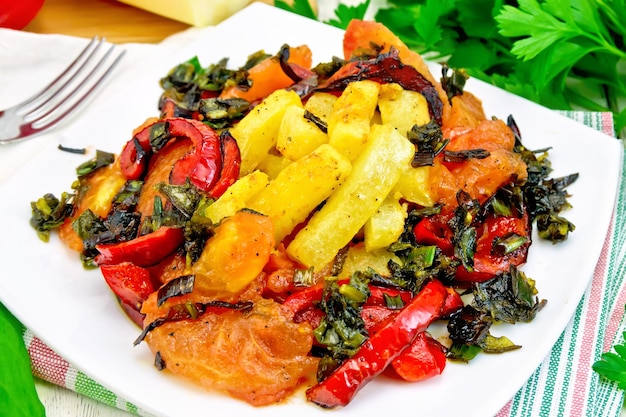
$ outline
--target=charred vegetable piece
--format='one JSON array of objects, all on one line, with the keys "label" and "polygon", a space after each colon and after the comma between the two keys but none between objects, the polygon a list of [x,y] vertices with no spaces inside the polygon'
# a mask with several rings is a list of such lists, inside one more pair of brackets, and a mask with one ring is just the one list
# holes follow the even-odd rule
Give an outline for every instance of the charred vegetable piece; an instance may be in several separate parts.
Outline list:
[{"label": "charred vegetable piece", "polygon": [[[481,342],[485,339],[494,320],[485,312],[481,311],[470,305],[466,305],[459,311],[451,315],[447,327],[449,334],[454,346],[464,345],[469,346],[479,346]],[[454,350],[452,350],[451,358],[456,358],[454,355]]]},{"label": "charred vegetable piece", "polygon": [[78,176],[84,176],[89,174],[102,167],[107,166],[113,163],[115,159],[115,155],[111,153],[105,152],[97,149],[95,157],[77,167],[76,171]]},{"label": "charred vegetable piece", "polygon": [[205,99],[201,99],[198,108],[199,119],[210,126],[216,129],[228,127],[232,125],[234,121],[240,120],[250,108],[250,104],[247,100],[237,98],[227,99],[212,97]]},{"label": "charred vegetable piece", "polygon": [[308,400],[325,408],[331,408],[347,405],[362,387],[373,378],[383,372],[388,365],[414,340],[417,334],[425,330],[430,323],[438,317],[446,297],[446,289],[439,281],[433,280],[426,285],[394,318],[365,342],[354,356],[346,360],[329,376],[324,380],[307,390],[306,395]]},{"label": "charred vegetable piece", "polygon": [[351,62],[347,64],[323,84],[319,86],[317,90],[331,92],[344,90],[346,86],[352,82],[362,80],[371,80],[380,83],[397,83],[405,89],[421,93],[427,100],[431,117],[440,125],[442,124],[443,105],[438,93],[433,84],[412,66],[404,65],[399,58],[397,50],[393,49],[389,53],[381,54],[373,59]]},{"label": "charred vegetable piece", "polygon": [[531,151],[522,144],[521,133],[513,117],[509,116],[506,122],[515,134],[515,151],[519,153],[528,167],[528,178],[523,187],[524,200],[527,206],[531,222],[535,222],[541,239],[549,240],[555,243],[566,240],[570,232],[575,231],[575,225],[558,214],[562,211],[571,207],[567,199],[569,197],[566,188],[578,179],[578,173],[571,174],[560,178],[552,179],[548,177],[552,170],[551,163],[547,156],[547,150]]},{"label": "charred vegetable piece", "polygon": [[450,139],[444,139],[441,126],[431,119],[429,123],[420,126],[414,125],[411,130],[407,133],[407,137],[412,143],[416,145],[416,152],[413,160],[411,164],[413,167],[430,166],[434,165],[434,159],[445,147]]},{"label": "charred vegetable piece", "polygon": [[163,226],[153,233],[147,234],[128,241],[117,243],[96,245],[99,255],[96,256],[95,261],[97,265],[105,265],[118,264],[124,262],[131,262],[139,266],[149,266],[155,264],[180,247],[184,240],[184,232],[182,228]]},{"label": "charred vegetable piece", "polygon": [[43,241],[48,242],[50,235],[50,230],[57,228],[62,224],[67,217],[71,215],[73,207],[71,203],[71,195],[67,193],[62,193],[61,198],[57,198],[52,193],[47,193],[36,201],[31,203],[32,215],[30,221],[31,226],[35,229],[39,238]]},{"label": "charred vegetable piece", "polygon": [[532,321],[536,315],[546,304],[546,300],[539,301],[536,296],[537,292],[534,281],[526,277],[524,273],[511,265],[509,272],[500,274],[493,279],[482,283],[475,284],[472,291],[474,296],[472,304],[476,309],[487,312],[492,318],[499,321],[511,323]]},{"label": "charred vegetable piece", "polygon": [[158,290],[157,299],[157,307],[160,307],[164,302],[170,298],[187,294],[192,293],[195,281],[195,275],[186,275],[174,279],[170,281],[164,285]]},{"label": "charred vegetable piece", "polygon": [[446,92],[449,100],[450,100],[455,96],[463,94],[463,90],[467,81],[469,77],[465,70],[461,69],[451,69],[452,75],[449,75],[450,69],[448,65],[444,63],[442,66],[442,71],[441,84],[443,88]]}]

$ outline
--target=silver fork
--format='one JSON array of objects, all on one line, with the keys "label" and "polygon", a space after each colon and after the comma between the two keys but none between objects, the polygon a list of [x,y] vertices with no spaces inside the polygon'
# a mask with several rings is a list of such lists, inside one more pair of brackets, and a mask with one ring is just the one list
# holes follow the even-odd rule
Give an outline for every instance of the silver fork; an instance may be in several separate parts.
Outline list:
[{"label": "silver fork", "polygon": [[99,52],[106,39],[94,37],[80,54],[76,58],[58,77],[42,90],[28,99],[16,105],[4,110],[0,110],[0,144],[5,144],[27,138],[42,132],[54,126],[61,121],[85,101],[108,76],[124,55],[125,51],[121,51],[116,57],[112,57],[116,45],[112,45],[103,55]]}]

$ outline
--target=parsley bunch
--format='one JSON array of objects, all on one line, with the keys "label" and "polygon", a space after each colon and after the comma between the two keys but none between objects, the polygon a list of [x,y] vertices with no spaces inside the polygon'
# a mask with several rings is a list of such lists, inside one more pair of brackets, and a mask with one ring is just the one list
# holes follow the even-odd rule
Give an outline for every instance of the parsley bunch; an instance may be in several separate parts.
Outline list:
[{"label": "parsley bunch", "polygon": [[[375,20],[384,24],[400,37],[409,47],[432,60],[446,61],[450,67],[465,69],[469,75],[553,109],[567,110],[612,111],[617,134],[626,140],[626,0],[417,0],[387,0],[386,5],[375,10]],[[352,18],[363,18],[372,4],[367,0],[356,6],[338,5],[335,11],[336,18],[325,22],[344,29]],[[277,0],[278,6],[312,18],[316,18],[307,0],[296,0],[291,7]]]}]

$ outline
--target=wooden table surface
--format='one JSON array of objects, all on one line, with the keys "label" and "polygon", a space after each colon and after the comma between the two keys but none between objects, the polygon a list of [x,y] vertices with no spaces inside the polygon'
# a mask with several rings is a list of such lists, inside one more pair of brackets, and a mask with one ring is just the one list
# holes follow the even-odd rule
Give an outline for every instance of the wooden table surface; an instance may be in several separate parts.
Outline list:
[{"label": "wooden table surface", "polygon": [[103,36],[108,40],[115,43],[135,42],[144,43],[157,43],[173,34],[189,28],[187,24],[156,15],[114,0],[46,0],[38,16],[23,30],[38,33],[58,33],[81,37],[90,38],[96,35]]}]

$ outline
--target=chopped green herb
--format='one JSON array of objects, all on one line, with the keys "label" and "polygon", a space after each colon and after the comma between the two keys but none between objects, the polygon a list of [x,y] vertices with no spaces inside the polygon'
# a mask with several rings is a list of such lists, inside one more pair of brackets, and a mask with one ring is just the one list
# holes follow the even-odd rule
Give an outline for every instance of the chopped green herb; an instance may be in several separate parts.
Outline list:
[{"label": "chopped green herb", "polygon": [[49,192],[35,202],[31,202],[31,207],[32,213],[30,221],[31,226],[35,229],[39,238],[43,241],[48,242],[50,235],[50,231],[60,226],[71,213],[73,209],[71,202],[73,195],[63,192],[60,199]]}]

